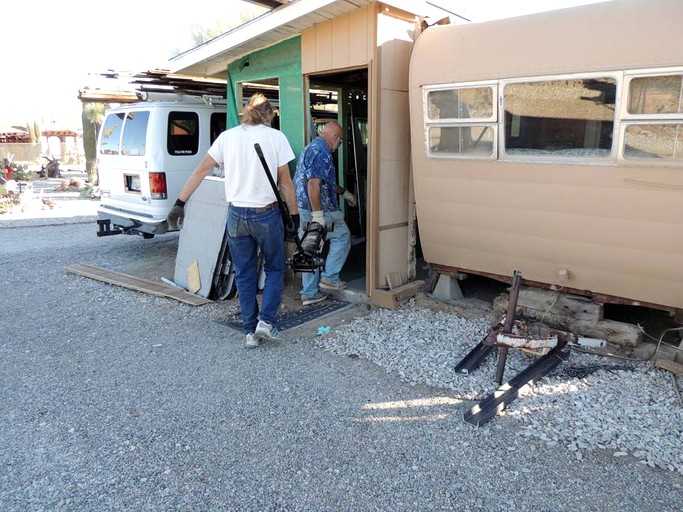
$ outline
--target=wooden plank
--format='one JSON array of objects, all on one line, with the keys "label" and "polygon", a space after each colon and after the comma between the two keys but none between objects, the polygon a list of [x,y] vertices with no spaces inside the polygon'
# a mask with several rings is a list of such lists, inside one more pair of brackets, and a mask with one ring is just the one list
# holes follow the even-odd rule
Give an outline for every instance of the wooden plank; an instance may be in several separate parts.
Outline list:
[{"label": "wooden plank", "polygon": [[643,334],[638,325],[622,322],[610,320],[603,320],[594,324],[583,322],[575,322],[569,325],[569,329],[573,332],[581,334],[587,337],[591,337],[601,339],[605,339],[611,343],[627,347],[635,347],[642,342]]},{"label": "wooden plank", "polygon": [[400,272],[390,272],[386,274],[386,280],[389,287],[389,290],[393,290],[403,285],[404,284],[401,276]]},{"label": "wooden plank", "polygon": [[371,295],[371,303],[378,306],[390,309],[396,309],[398,302],[414,295],[424,287],[425,282],[421,280],[416,280],[389,291],[378,289],[372,290]]},{"label": "wooden plank", "polygon": [[[637,325],[603,319],[603,306],[583,297],[550,290],[531,288],[524,288],[520,291],[517,308],[517,312],[525,318],[539,321],[552,326],[590,337],[605,339],[611,343],[629,347],[635,347],[642,341],[643,333]],[[501,315],[507,312],[508,295],[504,294],[495,298],[493,303],[494,311]]]},{"label": "wooden plank", "polygon": [[[563,327],[567,327],[573,323],[580,322],[588,324],[597,323],[603,319],[603,306],[594,302],[587,298],[562,292],[525,287],[520,290],[517,307],[525,317],[539,320],[543,319],[547,323]],[[507,312],[507,296],[495,298],[494,307],[497,311]]]},{"label": "wooden plank", "polygon": [[677,375],[683,375],[683,365],[670,360],[660,359],[655,362],[656,366],[669,371],[670,372]]},{"label": "wooden plank", "polygon": [[173,287],[159,282],[97,267],[85,264],[75,264],[66,268],[67,272],[79,275],[141,292],[164,297],[172,298],[181,302],[195,306],[212,302],[211,300],[191,294],[182,289]]}]

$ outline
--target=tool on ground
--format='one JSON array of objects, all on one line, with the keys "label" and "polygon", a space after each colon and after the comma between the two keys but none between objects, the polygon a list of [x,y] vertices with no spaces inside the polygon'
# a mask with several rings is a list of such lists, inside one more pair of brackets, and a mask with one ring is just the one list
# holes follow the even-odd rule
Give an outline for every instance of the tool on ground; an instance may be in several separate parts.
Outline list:
[{"label": "tool on ground", "polygon": [[293,236],[296,248],[291,258],[287,259],[287,264],[291,267],[294,272],[306,272],[311,273],[323,268],[325,264],[325,256],[324,252],[326,237],[328,226],[324,226],[316,222],[310,222],[304,228],[303,236],[300,240],[295,228],[295,224],[287,207],[280,194],[271,174],[260,145],[257,142],[254,147],[263,167],[270,184],[274,191],[281,214],[289,230],[293,232]]},{"label": "tool on ground", "polygon": [[[519,396],[519,391],[526,385],[547,375],[569,356],[569,351],[563,349],[572,345],[602,347],[606,345],[605,340],[580,337],[574,333],[558,331],[552,332],[547,336],[529,337],[526,324],[515,319],[521,283],[521,272],[514,271],[508,302],[508,308],[505,316],[498,327],[491,329],[485,338],[474,347],[455,367],[456,372],[468,374],[475,370],[494,349],[498,347],[498,359],[495,379],[498,385],[497,389],[464,414],[464,421],[480,427],[502,410]],[[503,376],[509,348],[526,349],[542,356],[517,375],[503,385]]]}]

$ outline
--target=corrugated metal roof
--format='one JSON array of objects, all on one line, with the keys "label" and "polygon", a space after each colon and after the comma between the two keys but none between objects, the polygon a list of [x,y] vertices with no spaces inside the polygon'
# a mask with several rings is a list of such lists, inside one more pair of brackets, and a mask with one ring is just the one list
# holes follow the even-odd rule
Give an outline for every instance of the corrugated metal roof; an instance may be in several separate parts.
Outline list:
[{"label": "corrugated metal roof", "polygon": [[[187,51],[169,60],[169,68],[172,73],[180,73],[197,76],[224,77],[229,64],[244,56],[298,35],[317,24],[333,19],[354,10],[377,2],[377,0],[295,0],[278,7],[232,30],[197,47]],[[434,18],[448,16],[448,11],[441,10],[432,3],[419,0],[388,0],[381,2],[413,13]]]}]

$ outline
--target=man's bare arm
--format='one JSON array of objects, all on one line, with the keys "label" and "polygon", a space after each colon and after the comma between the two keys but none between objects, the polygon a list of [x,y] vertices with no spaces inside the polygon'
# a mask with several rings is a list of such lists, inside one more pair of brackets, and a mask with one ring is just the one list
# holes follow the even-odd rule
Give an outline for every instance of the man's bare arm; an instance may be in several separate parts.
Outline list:
[{"label": "man's bare arm", "polygon": [[322,207],[320,199],[321,191],[321,180],[317,178],[312,178],[308,180],[307,189],[312,211],[320,211]]},{"label": "man's bare arm", "polygon": [[212,157],[207,154],[188,178],[178,198],[179,199],[186,202],[192,194],[199,186],[204,178],[208,175],[217,164],[217,163]]},{"label": "man's bare arm", "polygon": [[298,214],[298,207],[296,201],[295,190],[289,170],[289,166],[286,164],[278,167],[278,178],[279,188],[284,200],[287,204],[290,214],[293,215]]}]

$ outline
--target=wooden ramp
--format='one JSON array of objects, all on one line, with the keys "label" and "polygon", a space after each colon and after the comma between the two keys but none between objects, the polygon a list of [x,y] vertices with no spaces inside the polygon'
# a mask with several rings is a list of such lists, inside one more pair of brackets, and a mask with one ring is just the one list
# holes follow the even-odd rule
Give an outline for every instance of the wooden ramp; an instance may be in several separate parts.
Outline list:
[{"label": "wooden ramp", "polygon": [[194,306],[202,305],[213,301],[190,293],[183,289],[174,287],[163,283],[101,268],[95,266],[84,264],[75,264],[66,268],[67,272],[87,277],[149,294],[171,298]]}]

